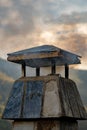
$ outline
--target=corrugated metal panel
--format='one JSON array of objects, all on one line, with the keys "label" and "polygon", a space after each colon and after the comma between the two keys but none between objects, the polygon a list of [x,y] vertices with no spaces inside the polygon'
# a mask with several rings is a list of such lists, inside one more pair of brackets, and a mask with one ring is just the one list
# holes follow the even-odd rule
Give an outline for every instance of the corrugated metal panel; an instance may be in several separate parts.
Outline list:
[{"label": "corrugated metal panel", "polygon": [[23,90],[24,83],[22,81],[18,82],[20,81],[16,81],[14,84],[9,98],[4,112],[3,114],[3,118],[9,118],[7,119],[14,118],[20,118],[21,114],[20,116],[21,112],[21,106],[22,102]]},{"label": "corrugated metal panel", "polygon": [[29,81],[28,83],[27,81],[27,86],[25,99],[24,103],[23,118],[40,118],[41,111],[42,105],[43,90],[44,84],[43,86],[43,81]]}]

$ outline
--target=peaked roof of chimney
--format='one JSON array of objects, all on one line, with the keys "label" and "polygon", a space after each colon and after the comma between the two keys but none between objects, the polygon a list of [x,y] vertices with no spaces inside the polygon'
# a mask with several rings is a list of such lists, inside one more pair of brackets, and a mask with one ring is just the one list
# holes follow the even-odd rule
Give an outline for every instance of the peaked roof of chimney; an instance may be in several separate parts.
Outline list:
[{"label": "peaked roof of chimney", "polygon": [[78,58],[82,58],[81,57],[75,54],[64,50],[60,48],[54,47],[56,46],[48,45],[41,45],[43,46],[39,46],[31,48],[16,52],[8,54],[8,61],[15,62],[15,63],[24,64],[27,66],[34,67],[45,67],[53,65],[51,64],[60,65],[64,65],[68,64],[66,65],[75,64],[80,64],[80,59]]}]

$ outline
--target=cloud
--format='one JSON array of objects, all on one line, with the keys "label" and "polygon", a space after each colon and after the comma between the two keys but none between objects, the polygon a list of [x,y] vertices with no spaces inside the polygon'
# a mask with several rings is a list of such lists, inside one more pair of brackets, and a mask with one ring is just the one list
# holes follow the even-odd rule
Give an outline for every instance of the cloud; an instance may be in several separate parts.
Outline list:
[{"label": "cloud", "polygon": [[[72,14],[71,16],[63,15],[61,18],[61,13],[66,13],[75,11],[74,10],[66,12],[66,10],[70,8],[70,5],[72,5],[72,10],[75,5],[78,11],[78,6],[82,5],[81,4],[81,2],[76,2],[74,1],[70,2],[67,0],[61,1],[63,0],[43,0],[45,1],[39,0],[20,0],[3,0],[3,1],[1,0],[1,9],[0,7],[1,16],[0,14],[1,20],[1,28],[3,28],[5,36],[25,34],[34,31],[36,31],[37,25],[38,24],[42,26],[44,26],[46,23],[47,20],[49,25],[53,20],[54,24],[56,22],[64,23],[69,22],[69,18],[71,23],[72,18]],[[10,5],[8,9],[8,7],[6,8],[5,6],[9,4]],[[75,20],[76,19],[72,20],[75,22],[77,19]],[[68,16],[68,20],[67,22],[67,18]],[[77,22],[80,20],[78,18],[78,21]]]},{"label": "cloud", "polygon": [[12,0],[0,0],[0,7],[11,7],[13,5]]},{"label": "cloud", "polygon": [[[35,12],[33,7],[31,3],[31,2],[27,4],[29,5],[22,5],[20,1],[19,0],[17,1],[15,0],[15,2],[13,1],[12,0],[13,4],[11,7],[7,8],[0,8],[1,13],[0,18],[1,28],[3,28],[3,35],[7,36],[18,35],[23,34],[23,35],[27,33],[32,31],[35,27],[33,26],[35,25],[34,22],[35,16],[34,12]],[[6,3],[5,1],[4,4]]]},{"label": "cloud", "polygon": [[[82,5],[82,1],[80,0],[75,1],[63,0],[43,0],[45,1],[39,0],[12,0],[1,0],[0,9],[0,46],[1,50],[0,51],[0,56],[6,58],[7,53],[9,53],[20,50],[39,45],[46,44],[52,44],[64,49],[66,49],[70,51],[74,51],[75,53],[79,53],[80,55],[87,56],[86,51],[86,45],[87,41],[86,37],[86,33],[80,33],[80,30],[82,30],[83,25],[87,23],[87,17],[86,19],[87,12],[82,12],[87,3],[85,0],[85,4]],[[74,6],[77,10],[77,12],[74,12]],[[5,7],[7,3],[9,6]],[[82,6],[81,10],[79,10],[81,6]],[[86,27],[84,26],[83,30]]]},{"label": "cloud", "polygon": [[[46,29],[46,23],[49,27],[51,23],[67,23],[78,22],[84,18],[86,19],[86,17],[80,14],[80,18],[76,18],[76,16],[75,14],[69,15],[62,15],[61,17],[61,13],[63,14],[63,13],[73,12],[74,10],[66,12],[66,10],[70,8],[71,10],[70,6],[72,5],[72,10],[75,5],[78,11],[78,8],[81,4],[81,0],[77,2],[73,1],[75,2],[71,1],[71,2],[67,0],[61,1],[63,0],[43,0],[45,1],[39,0],[20,0],[3,0],[3,1],[1,0],[1,4],[0,13],[1,11],[0,17],[1,27],[3,30],[3,35],[7,36],[8,37],[18,35],[27,35],[27,33],[29,33],[37,31],[37,27],[39,24],[39,28],[44,29],[44,26]],[[9,8],[4,6],[9,5],[10,5]],[[75,15],[75,17],[73,16]],[[73,21],[72,19],[73,17]],[[84,5],[85,7],[85,4]],[[63,11],[64,9],[64,12]],[[78,16],[78,13],[77,15]]]},{"label": "cloud", "polygon": [[55,18],[51,17],[51,18],[45,20],[46,23],[55,24],[77,24],[81,23],[79,24],[83,23],[87,23],[87,17],[86,19],[87,12],[74,12],[70,14],[66,13],[63,14]]}]

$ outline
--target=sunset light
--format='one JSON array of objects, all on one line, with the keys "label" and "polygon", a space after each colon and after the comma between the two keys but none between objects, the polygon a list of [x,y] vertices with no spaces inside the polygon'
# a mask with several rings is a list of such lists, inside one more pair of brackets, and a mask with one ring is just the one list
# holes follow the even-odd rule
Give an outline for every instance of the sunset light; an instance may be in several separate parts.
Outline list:
[{"label": "sunset light", "polygon": [[48,31],[45,31],[41,33],[41,38],[46,40],[48,42],[54,42],[55,41],[55,37],[53,33]]},{"label": "sunset light", "polygon": [[77,27],[77,32],[81,34],[87,34],[87,24],[78,24]]}]

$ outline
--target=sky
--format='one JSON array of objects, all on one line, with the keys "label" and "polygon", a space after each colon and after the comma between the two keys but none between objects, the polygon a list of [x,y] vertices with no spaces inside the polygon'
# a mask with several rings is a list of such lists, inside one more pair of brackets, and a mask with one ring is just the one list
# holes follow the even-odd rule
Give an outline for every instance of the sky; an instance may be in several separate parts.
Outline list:
[{"label": "sky", "polygon": [[87,70],[87,63],[86,59],[87,55],[87,0],[0,0],[0,57],[6,59],[7,59],[7,54],[10,53],[21,50],[30,48],[32,47],[46,44],[47,45],[54,45],[58,47],[75,53],[82,56],[82,64],[76,67],[76,68],[80,69],[84,69]]}]

